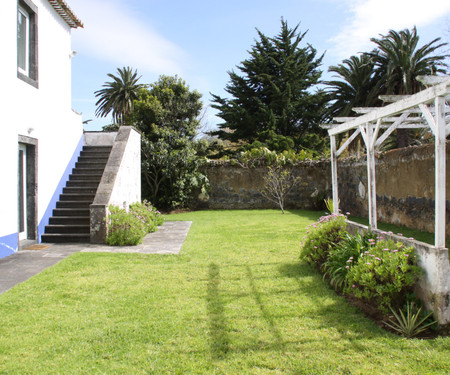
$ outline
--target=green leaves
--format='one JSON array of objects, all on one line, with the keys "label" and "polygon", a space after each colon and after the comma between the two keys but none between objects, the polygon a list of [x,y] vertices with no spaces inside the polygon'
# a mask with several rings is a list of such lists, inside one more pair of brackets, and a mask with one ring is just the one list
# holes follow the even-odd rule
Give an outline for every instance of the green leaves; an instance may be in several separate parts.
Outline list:
[{"label": "green leaves", "polygon": [[422,308],[416,309],[413,302],[409,302],[406,306],[406,313],[404,314],[403,310],[399,308],[398,313],[390,307],[390,311],[391,310],[396,320],[391,320],[390,323],[385,322],[386,325],[394,330],[403,336],[407,338],[412,338],[424,331],[429,327],[437,323],[432,319],[429,321],[433,314],[431,312],[422,317],[421,312]]},{"label": "green leaves", "polygon": [[143,177],[143,195],[160,207],[166,208],[183,207],[189,204],[195,194],[202,192],[206,192],[208,185],[207,177],[199,171],[201,160],[197,155],[197,148],[204,147],[194,139],[199,125],[198,117],[202,108],[201,95],[196,91],[191,91],[184,81],[177,77],[161,76],[158,81],[154,83],[147,89],[141,89],[139,96],[139,100],[135,101],[135,107],[132,117],[136,127],[141,132],[142,169]]},{"label": "green leaves", "polygon": [[95,96],[99,98],[96,104],[97,108],[95,112],[96,116],[105,117],[109,115],[112,111],[113,120],[120,125],[123,125],[126,117],[130,115],[133,109],[133,102],[138,96],[139,89],[144,85],[136,83],[141,79],[137,75],[137,71],[133,71],[130,67],[122,68],[123,69],[117,68],[118,76],[111,74],[107,75],[113,80],[110,82],[106,82],[101,90],[95,91]]},{"label": "green leaves", "polygon": [[323,112],[324,96],[320,91],[313,92],[314,85],[318,84],[322,72],[318,69],[323,57],[317,57],[317,51],[309,44],[305,47],[299,47],[306,34],[298,32],[298,26],[289,29],[287,22],[282,19],[280,33],[274,37],[267,37],[257,29],[259,39],[249,52],[250,57],[242,62],[238,69],[242,75],[233,72],[229,72],[230,80],[225,89],[231,95],[231,99],[225,99],[213,94],[212,107],[219,110],[218,116],[225,120],[220,126],[220,130],[214,133],[224,140],[254,142],[262,132],[273,131],[278,135],[294,139],[298,145],[299,139],[309,133],[315,133],[322,134],[319,124]]},{"label": "green leaves", "polygon": [[359,298],[363,298],[367,300],[372,300],[381,310],[386,312],[388,306],[401,304],[407,291],[415,284],[422,272],[422,270],[418,267],[413,247],[405,247],[402,243],[389,240],[373,240],[370,249],[364,252],[360,257],[357,263],[348,271],[345,291],[354,295]]}]

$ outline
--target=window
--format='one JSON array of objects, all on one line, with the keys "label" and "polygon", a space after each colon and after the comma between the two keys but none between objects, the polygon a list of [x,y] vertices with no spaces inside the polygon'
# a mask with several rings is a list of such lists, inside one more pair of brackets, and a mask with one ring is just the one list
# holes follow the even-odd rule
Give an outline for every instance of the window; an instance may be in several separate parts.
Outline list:
[{"label": "window", "polygon": [[38,74],[37,43],[37,7],[29,0],[18,0],[17,23],[17,61],[18,77],[28,83],[37,88],[38,86]]},{"label": "window", "polygon": [[29,64],[28,60],[29,56],[29,17],[28,13],[24,9],[19,6],[18,10],[17,31],[17,54],[18,62],[17,60],[18,68],[19,72],[28,75],[28,70]]}]

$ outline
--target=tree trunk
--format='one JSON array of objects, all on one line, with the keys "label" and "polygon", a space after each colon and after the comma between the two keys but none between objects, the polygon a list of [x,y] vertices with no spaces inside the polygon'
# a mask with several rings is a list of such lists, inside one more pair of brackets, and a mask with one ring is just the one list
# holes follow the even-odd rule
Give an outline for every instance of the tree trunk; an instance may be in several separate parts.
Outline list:
[{"label": "tree trunk", "polygon": [[397,148],[401,148],[408,147],[409,145],[409,129],[397,129]]}]

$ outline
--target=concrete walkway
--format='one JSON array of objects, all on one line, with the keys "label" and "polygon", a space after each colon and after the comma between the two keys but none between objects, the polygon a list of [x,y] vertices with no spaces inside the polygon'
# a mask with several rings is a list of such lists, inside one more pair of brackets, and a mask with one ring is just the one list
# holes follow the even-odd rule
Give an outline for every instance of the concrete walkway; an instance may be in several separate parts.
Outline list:
[{"label": "concrete walkway", "polygon": [[142,244],[135,246],[113,247],[104,245],[90,244],[43,244],[30,246],[10,256],[0,259],[0,294],[3,293],[21,282],[25,281],[49,267],[57,263],[63,259],[76,252],[102,252],[125,253],[162,254],[178,254],[182,246],[190,228],[192,222],[188,221],[169,221],[160,226],[158,231],[147,235],[144,239]]}]

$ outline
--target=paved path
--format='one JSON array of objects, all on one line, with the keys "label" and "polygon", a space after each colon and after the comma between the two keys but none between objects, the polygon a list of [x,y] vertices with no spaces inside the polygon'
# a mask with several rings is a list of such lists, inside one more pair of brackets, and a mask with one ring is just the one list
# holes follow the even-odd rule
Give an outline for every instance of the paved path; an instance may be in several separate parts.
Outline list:
[{"label": "paved path", "polygon": [[25,281],[49,267],[57,263],[63,259],[76,252],[103,252],[126,253],[161,254],[178,254],[188,233],[192,222],[188,221],[168,221],[161,226],[157,232],[151,233],[144,238],[142,244],[136,246],[110,247],[105,245],[87,244],[42,244],[50,246],[40,250],[29,250],[25,249],[7,257],[0,259],[0,294],[8,290],[19,283]]}]

